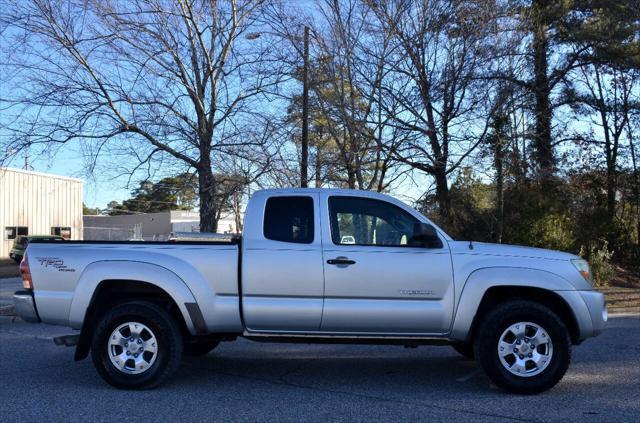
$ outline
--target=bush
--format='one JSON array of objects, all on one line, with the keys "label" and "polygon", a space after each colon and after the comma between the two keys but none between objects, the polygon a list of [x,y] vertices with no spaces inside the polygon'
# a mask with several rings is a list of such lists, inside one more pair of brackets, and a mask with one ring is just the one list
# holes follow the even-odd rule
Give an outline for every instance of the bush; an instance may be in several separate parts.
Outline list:
[{"label": "bush", "polygon": [[539,219],[533,222],[529,235],[530,244],[534,246],[551,249],[565,251],[570,251],[574,248],[575,240],[571,219],[568,215],[553,213],[544,215]]},{"label": "bush", "polygon": [[606,241],[602,248],[598,250],[593,244],[588,250],[581,246],[580,255],[589,261],[594,280],[596,286],[607,286],[616,274],[613,266],[611,263],[611,259],[613,255],[613,252],[608,250],[608,245]]}]

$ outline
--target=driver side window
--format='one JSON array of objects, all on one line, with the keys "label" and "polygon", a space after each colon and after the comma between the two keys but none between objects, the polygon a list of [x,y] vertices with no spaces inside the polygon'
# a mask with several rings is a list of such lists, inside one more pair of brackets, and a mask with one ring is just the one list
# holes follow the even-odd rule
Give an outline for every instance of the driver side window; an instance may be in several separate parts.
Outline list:
[{"label": "driver side window", "polygon": [[408,213],[397,206],[382,201],[365,198],[335,196],[329,198],[329,208],[333,243],[339,245],[392,246],[422,246],[412,239],[414,224],[419,221]]}]

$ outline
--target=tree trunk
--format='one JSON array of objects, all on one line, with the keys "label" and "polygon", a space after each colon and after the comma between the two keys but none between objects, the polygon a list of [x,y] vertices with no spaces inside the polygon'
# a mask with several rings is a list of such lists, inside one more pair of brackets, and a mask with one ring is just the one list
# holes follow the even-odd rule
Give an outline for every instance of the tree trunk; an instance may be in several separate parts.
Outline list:
[{"label": "tree trunk", "polygon": [[356,174],[352,167],[353,166],[347,165],[347,178],[348,188],[351,189],[356,189]]},{"label": "tree trunk", "polygon": [[236,233],[242,233],[243,229],[243,224],[241,214],[241,195],[238,191],[233,194],[233,201],[234,217],[236,228]]},{"label": "tree trunk", "polygon": [[[537,17],[533,32],[533,40],[534,70],[535,80],[534,84],[535,104],[536,130],[534,136],[536,154],[536,158],[541,178],[546,179],[553,175],[555,169],[552,143],[551,136],[551,124],[552,116],[550,104],[550,89],[548,75],[548,63],[547,59],[548,49],[548,41],[547,34],[548,26],[543,18]],[[534,0],[534,13],[543,14],[545,6],[541,0]]]},{"label": "tree trunk", "polygon": [[303,189],[308,187],[308,156],[309,152],[308,129],[309,125],[308,116],[309,107],[308,102],[309,81],[308,80],[309,54],[309,26],[304,26],[304,37],[303,58],[304,62],[303,71],[303,93],[302,116],[302,135],[301,158],[301,166],[300,185]]},{"label": "tree trunk", "polygon": [[322,159],[320,146],[316,146],[315,165],[315,187],[319,189],[322,185]]},{"label": "tree trunk", "polygon": [[607,178],[606,182],[607,188],[607,215],[609,222],[613,222],[615,217],[616,205],[617,177],[615,167],[615,165],[607,165]]},{"label": "tree trunk", "polygon": [[502,243],[503,232],[504,228],[504,171],[503,173],[504,155],[502,141],[503,140],[497,139],[495,149],[496,188],[497,235],[497,242]]},{"label": "tree trunk", "polygon": [[640,176],[638,171],[637,160],[635,151],[635,147],[633,141],[633,135],[631,129],[631,125],[630,120],[627,120],[627,132],[632,162],[633,180],[634,182],[632,191],[634,195],[635,199],[636,211],[636,215],[637,244],[640,245]]},{"label": "tree trunk", "polygon": [[433,173],[436,184],[436,195],[439,211],[442,218],[445,222],[450,223],[452,222],[450,198],[447,177],[445,168],[441,166],[436,166]]},{"label": "tree trunk", "polygon": [[197,170],[199,182],[199,200],[200,228],[200,232],[217,232],[218,221],[217,216],[217,210],[215,202],[215,178],[212,171],[210,161],[203,157]]}]

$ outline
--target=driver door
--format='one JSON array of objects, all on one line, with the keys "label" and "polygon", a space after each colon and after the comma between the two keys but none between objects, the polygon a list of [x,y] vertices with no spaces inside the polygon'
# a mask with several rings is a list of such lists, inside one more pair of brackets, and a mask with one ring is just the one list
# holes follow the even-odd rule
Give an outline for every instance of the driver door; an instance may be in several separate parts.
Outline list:
[{"label": "driver door", "polygon": [[435,247],[427,248],[412,239],[414,224],[420,220],[408,211],[395,204],[381,200],[364,197],[331,195],[326,193],[321,202],[328,206],[321,209],[327,214],[321,221],[330,223],[323,225],[324,304],[321,330],[333,333],[408,335],[443,334],[449,330],[453,311],[453,292],[452,267],[447,242],[441,242]]}]

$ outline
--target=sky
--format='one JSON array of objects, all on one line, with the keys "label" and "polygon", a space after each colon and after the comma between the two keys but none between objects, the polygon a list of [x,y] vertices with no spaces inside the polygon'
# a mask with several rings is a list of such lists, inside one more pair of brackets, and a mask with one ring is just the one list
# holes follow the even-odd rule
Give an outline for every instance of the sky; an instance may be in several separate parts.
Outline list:
[{"label": "sky", "polygon": [[[30,151],[12,152],[0,152],[0,166],[24,169],[84,179],[84,203],[87,207],[104,209],[109,202],[114,200],[120,202],[131,197],[130,193],[139,184],[141,175],[136,175],[130,180],[128,175],[118,176],[115,167],[116,163],[109,163],[110,157],[101,159],[98,167],[92,172],[88,172],[86,159],[81,142],[69,142],[53,151],[41,152],[32,147]],[[17,85],[14,80],[10,85],[9,81],[15,78],[18,82],[17,86],[21,87],[19,75],[10,75],[0,76],[0,107],[0,132],[0,137],[7,137],[11,135],[2,129],[9,121],[13,110],[6,110],[6,104],[1,104],[3,98],[12,98]],[[416,187],[414,183],[402,182],[393,192],[404,200],[410,203],[423,195],[430,182],[427,177],[418,177],[421,187]],[[299,6],[306,8],[309,13],[314,14],[311,0],[302,0]],[[11,37],[12,27],[0,37],[0,42],[6,43]],[[9,49],[10,53],[20,55],[18,51]],[[2,51],[6,53],[8,45],[3,45]],[[158,180],[162,176],[157,176],[151,180]],[[3,57],[2,61],[11,60],[7,57]]]},{"label": "sky", "polygon": [[[25,154],[28,154],[28,169],[36,171],[84,179],[84,203],[89,207],[93,208],[97,207],[102,209],[106,207],[107,203],[114,200],[120,202],[130,197],[130,192],[139,183],[139,178],[130,180],[128,176],[117,176],[113,163],[109,164],[107,160],[103,160],[95,171],[91,173],[87,171],[86,166],[85,156],[79,143],[70,143],[51,153],[43,154],[36,151],[21,152],[4,162],[0,156],[0,165],[17,168],[25,168]],[[432,182],[431,178],[424,175],[416,174],[415,182],[405,180],[393,188],[392,193],[408,203],[415,201],[431,187]],[[0,77],[0,99],[10,97],[8,84],[3,83],[6,77]],[[4,108],[0,108],[0,136],[8,136],[2,133],[2,127],[6,122],[6,115],[2,116]],[[305,7],[308,7],[309,0],[305,0]],[[0,37],[0,41],[8,39],[5,37]],[[483,178],[487,175],[474,175]],[[2,61],[7,60],[3,56]],[[4,45],[2,51],[6,50]]]},{"label": "sky", "polygon": [[[127,175],[118,176],[118,171],[114,167],[120,163],[109,163],[114,158],[106,157],[101,158],[98,166],[94,172],[87,171],[87,161],[81,143],[76,141],[57,147],[55,151],[41,152],[33,148],[29,151],[23,151],[16,153],[12,151],[0,152],[0,167],[10,167],[84,179],[84,202],[87,207],[104,209],[109,202],[114,200],[120,202],[129,198],[131,192],[141,180],[142,175],[134,175],[132,179]],[[31,59],[22,55],[19,50],[13,49],[8,44],[13,37],[20,34],[19,30],[9,26],[0,29],[0,40],[3,56],[0,60],[0,137],[8,137],[12,135],[4,128],[11,124],[12,116],[18,109],[9,107],[7,102],[2,100],[15,97],[15,90],[20,90],[24,85],[18,72],[13,73],[2,65],[11,62],[14,54],[19,60],[25,60],[28,64]],[[313,2],[309,0],[300,0],[297,6],[302,7],[313,13]],[[152,177],[153,181],[158,180],[167,175]],[[180,172],[180,166],[176,166],[175,174]],[[24,165],[27,158],[28,164]]]},{"label": "sky", "polygon": [[[77,143],[69,143],[52,154],[42,154],[32,150],[26,152],[0,151],[0,167],[7,167],[25,169],[25,156],[28,156],[28,170],[84,179],[84,201],[87,206],[104,208],[109,201],[114,200],[121,201],[129,197],[130,188],[126,187],[127,181],[126,177],[115,178],[106,172],[96,173],[92,176],[87,175],[83,155]],[[16,79],[20,81],[20,75],[14,74],[5,65],[13,59],[12,54],[20,55],[19,51],[11,48],[8,44],[15,34],[15,28],[9,27],[1,27],[0,32],[1,53],[0,62],[0,137],[6,138],[12,135],[4,128],[10,124],[15,110],[10,107],[5,99],[10,99],[21,83],[18,81],[16,88]]]},{"label": "sky", "polygon": [[[34,156],[29,157],[28,170],[84,179],[84,204],[92,208],[105,208],[108,202],[115,200],[120,202],[130,197],[131,188],[126,188],[128,177],[114,177],[104,173],[87,176],[84,159],[75,146],[70,144],[59,151],[52,157]],[[2,166],[25,169],[25,154],[21,153]]]},{"label": "sky", "polygon": [[[28,156],[28,170],[83,179],[84,183],[84,189],[83,202],[87,207],[104,209],[109,202],[114,200],[120,202],[131,197],[130,193],[139,181],[133,179],[130,183],[127,176],[119,176],[110,175],[106,172],[95,172],[91,175],[87,175],[85,160],[75,144],[69,144],[62,148],[51,157],[46,157],[42,155]],[[393,189],[392,194],[408,203],[412,203],[425,193],[425,188],[430,186],[432,178],[422,175],[414,175],[415,182],[410,182],[406,179]],[[25,169],[25,153],[20,153],[2,166]]]}]

